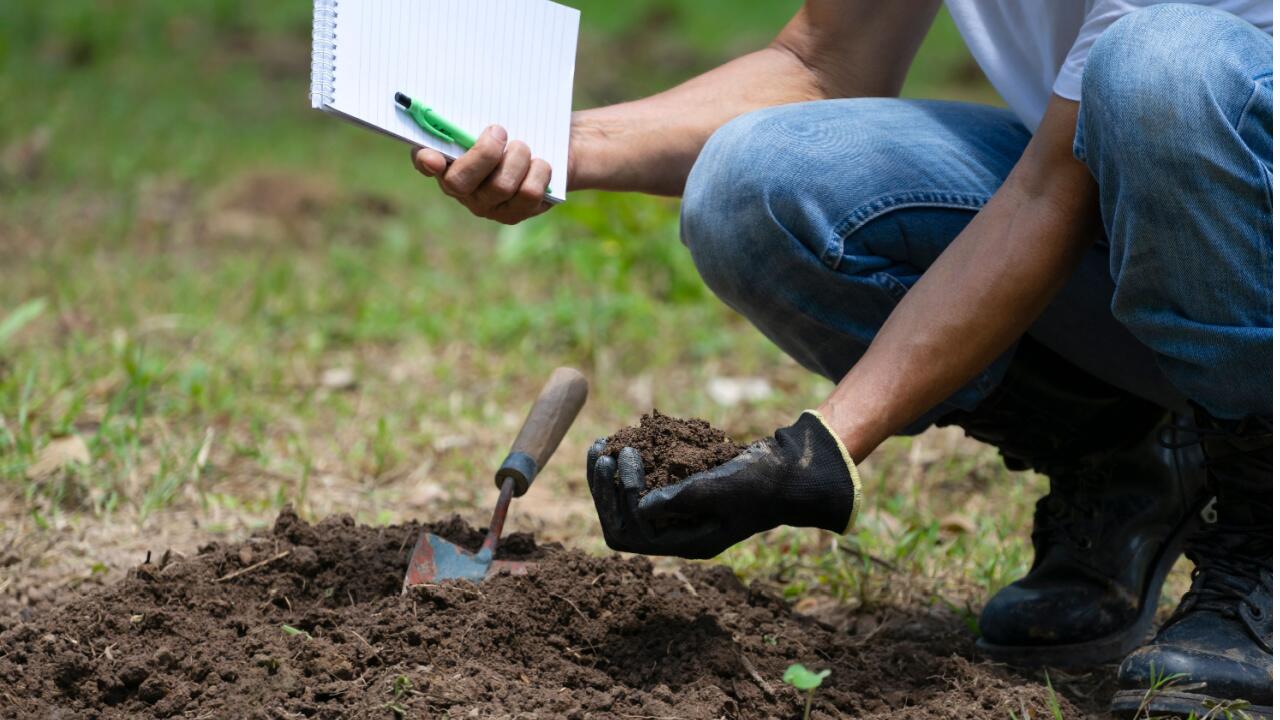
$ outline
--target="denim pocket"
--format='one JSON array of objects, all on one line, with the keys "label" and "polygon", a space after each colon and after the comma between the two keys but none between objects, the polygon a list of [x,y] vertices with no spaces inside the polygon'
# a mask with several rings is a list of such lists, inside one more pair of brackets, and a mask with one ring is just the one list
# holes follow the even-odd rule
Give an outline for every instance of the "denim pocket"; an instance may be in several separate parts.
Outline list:
[{"label": "denim pocket", "polygon": [[[989,200],[990,194],[977,193],[919,190],[884,195],[855,209],[836,224],[821,259],[829,268],[838,269],[842,259],[846,254],[846,247],[850,238],[871,221],[893,212],[915,208],[934,208],[978,211]],[[923,236],[931,235],[931,227],[910,228],[906,234]],[[953,238],[944,238],[943,247]]]},{"label": "denim pocket", "polygon": [[877,272],[872,274],[872,279],[877,283],[895,300],[899,301],[906,295],[909,290],[909,286],[892,273],[886,272]]}]

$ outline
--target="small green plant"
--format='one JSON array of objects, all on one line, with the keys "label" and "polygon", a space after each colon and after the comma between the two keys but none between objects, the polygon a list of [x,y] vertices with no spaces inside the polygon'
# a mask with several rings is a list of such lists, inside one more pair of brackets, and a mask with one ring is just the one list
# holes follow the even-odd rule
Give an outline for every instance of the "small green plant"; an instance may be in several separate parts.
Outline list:
[{"label": "small green plant", "polygon": [[[1050,679],[1046,671],[1045,676],[1047,690],[1046,701],[1047,708],[1054,720],[1062,720],[1063,716],[1062,710]],[[1009,715],[1012,720],[1030,720],[1037,716],[1030,714],[1024,704],[1020,706],[1021,715],[1009,709]]]},{"label": "small green plant", "polygon": [[808,669],[802,664],[796,663],[789,666],[784,673],[782,680],[799,690],[806,693],[803,716],[803,720],[809,720],[813,697],[816,690],[831,673],[829,669],[815,672]]},{"label": "small green plant", "polygon": [[1249,713],[1250,704],[1247,700],[1238,699],[1236,700],[1215,702],[1210,700],[1202,701],[1207,713],[1203,716],[1204,720],[1214,720],[1218,718],[1225,720],[1252,720],[1257,716]]},{"label": "small green plant", "polygon": [[1047,691],[1047,705],[1055,720],[1062,720],[1063,714],[1050,678],[1046,671],[1045,676]]},{"label": "small green plant", "polygon": [[1158,670],[1152,662],[1149,666],[1149,677],[1148,688],[1134,718],[1143,717],[1147,715],[1151,704],[1161,691],[1170,689],[1188,675],[1184,673],[1175,673],[1166,675],[1162,669]]},{"label": "small green plant", "polygon": [[390,711],[398,718],[404,718],[407,714],[407,710],[402,701],[408,696],[414,693],[412,681],[405,675],[398,675],[393,681],[391,690],[392,690],[393,699],[382,707]]}]

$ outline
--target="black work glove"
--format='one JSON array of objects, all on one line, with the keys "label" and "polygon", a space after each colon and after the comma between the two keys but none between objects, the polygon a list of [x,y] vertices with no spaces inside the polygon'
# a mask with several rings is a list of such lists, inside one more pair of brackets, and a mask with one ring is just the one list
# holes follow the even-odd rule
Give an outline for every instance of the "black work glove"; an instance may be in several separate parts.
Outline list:
[{"label": "black work glove", "polygon": [[644,468],[639,451],[624,447],[616,458],[602,455],[606,440],[598,440],[588,451],[587,476],[606,542],[614,550],[652,555],[669,555],[692,559],[708,559],[754,534],[779,526],[816,527],[844,534],[852,526],[862,502],[859,474],[843,445],[816,411],[808,410],[793,425],[755,443],[729,462],[645,494]]}]

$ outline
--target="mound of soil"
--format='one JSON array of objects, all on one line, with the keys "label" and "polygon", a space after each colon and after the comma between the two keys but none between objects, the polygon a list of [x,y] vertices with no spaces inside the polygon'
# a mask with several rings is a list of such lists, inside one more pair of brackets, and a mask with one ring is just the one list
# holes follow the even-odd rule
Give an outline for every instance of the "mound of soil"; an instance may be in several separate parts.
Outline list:
[{"label": "mound of soil", "polygon": [[[479,585],[450,582],[400,593],[408,553],[422,526],[363,527],[342,516],[309,525],[287,510],[270,531],[239,545],[208,544],[195,557],[165,556],[137,567],[120,584],[72,599],[0,634],[0,717],[371,718],[799,718],[801,699],[779,679],[792,661],[834,671],[816,698],[814,718],[1002,718],[1025,704],[1039,718],[1045,705],[1043,681],[967,659],[972,643],[953,613],[903,613],[869,621],[865,632],[846,633],[793,613],[777,597],[758,588],[745,588],[725,566],[685,566],[676,575],[658,575],[644,558],[594,557],[553,546],[537,547],[528,535],[514,535],[502,544],[500,556],[538,559],[538,570],[526,576],[499,576]],[[478,547],[482,534],[456,520],[430,528],[464,545]],[[1063,697],[1066,718],[1083,717],[1079,708]]]},{"label": "mound of soil", "polygon": [[723,464],[743,451],[746,447],[735,442],[723,431],[700,419],[672,418],[655,409],[642,417],[639,425],[625,427],[607,439],[605,453],[614,456],[624,447],[632,447],[640,452],[644,464],[646,487],[651,489],[675,483],[696,473]]}]

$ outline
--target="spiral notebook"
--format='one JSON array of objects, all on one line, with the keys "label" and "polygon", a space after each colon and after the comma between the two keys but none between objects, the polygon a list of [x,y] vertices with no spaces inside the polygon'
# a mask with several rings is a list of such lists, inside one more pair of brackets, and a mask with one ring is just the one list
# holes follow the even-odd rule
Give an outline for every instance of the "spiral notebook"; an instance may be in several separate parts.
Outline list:
[{"label": "spiral notebook", "polygon": [[459,126],[477,135],[491,123],[505,126],[511,138],[528,142],[535,156],[547,160],[554,170],[548,196],[554,203],[565,199],[570,117],[580,11],[546,0],[314,0],[311,94],[311,107],[415,145],[431,147],[455,159],[463,149],[426,133],[395,106],[394,95],[398,91],[424,102]]}]

